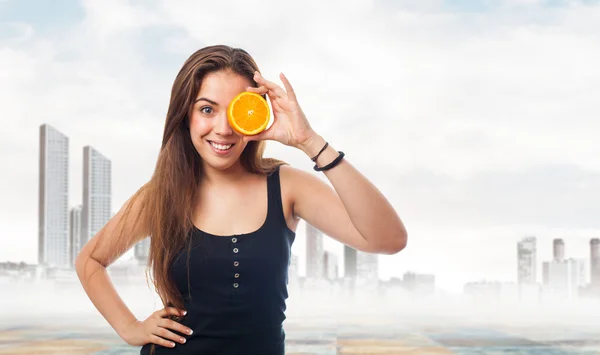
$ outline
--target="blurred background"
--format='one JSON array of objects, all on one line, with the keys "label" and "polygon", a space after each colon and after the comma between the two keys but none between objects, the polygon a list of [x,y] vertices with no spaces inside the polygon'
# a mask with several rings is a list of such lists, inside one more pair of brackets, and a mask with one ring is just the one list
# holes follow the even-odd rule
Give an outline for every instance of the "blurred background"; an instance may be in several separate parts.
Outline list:
[{"label": "blurred background", "polygon": [[[184,61],[198,48],[219,43],[244,48],[255,58],[265,78],[277,82],[280,71],[287,75],[313,128],[379,187],[401,216],[410,234],[407,248],[394,256],[365,254],[346,247],[302,222],[292,250],[287,326],[288,354],[600,354],[600,205],[600,116],[600,2],[579,0],[389,0],[221,2],[149,0],[86,0],[34,1],[0,0],[0,321],[0,354],[115,354],[140,352],[122,341],[94,309],[78,282],[71,264],[78,251],[152,174],[160,145],[171,86]],[[149,240],[139,243],[108,269],[113,281],[133,311],[141,318],[162,306],[144,276]],[[298,150],[269,141],[266,153],[312,173],[312,162]]]}]

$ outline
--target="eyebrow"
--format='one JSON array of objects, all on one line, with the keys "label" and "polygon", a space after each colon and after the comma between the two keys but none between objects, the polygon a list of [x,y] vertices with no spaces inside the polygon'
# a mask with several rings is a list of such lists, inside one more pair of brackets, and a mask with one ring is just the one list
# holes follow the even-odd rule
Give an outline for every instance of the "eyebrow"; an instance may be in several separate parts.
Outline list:
[{"label": "eyebrow", "polygon": [[196,99],[194,103],[198,103],[197,102],[202,100],[207,102],[215,106],[219,106],[218,103],[212,100],[208,99],[204,97],[199,97],[201,98]]}]

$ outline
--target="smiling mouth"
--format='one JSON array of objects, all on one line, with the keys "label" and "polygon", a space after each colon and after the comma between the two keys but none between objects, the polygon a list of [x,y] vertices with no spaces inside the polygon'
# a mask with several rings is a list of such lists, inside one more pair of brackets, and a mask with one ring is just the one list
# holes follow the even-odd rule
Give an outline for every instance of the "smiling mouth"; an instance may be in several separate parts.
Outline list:
[{"label": "smiling mouth", "polygon": [[227,151],[236,144],[233,143],[225,144],[216,143],[212,141],[208,141],[211,146],[216,149],[222,151]]}]

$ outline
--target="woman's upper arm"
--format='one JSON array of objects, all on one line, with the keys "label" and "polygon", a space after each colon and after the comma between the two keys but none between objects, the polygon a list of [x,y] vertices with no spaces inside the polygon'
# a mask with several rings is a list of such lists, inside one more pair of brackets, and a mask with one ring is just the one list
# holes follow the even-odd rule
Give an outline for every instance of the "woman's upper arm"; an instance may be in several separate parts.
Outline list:
[{"label": "woman's upper arm", "polygon": [[143,209],[144,203],[145,192],[143,187],[123,205],[117,214],[110,219],[84,246],[77,257],[77,264],[84,262],[86,258],[91,258],[106,267],[115,261],[134,245],[141,240],[148,236],[148,228]]},{"label": "woman's upper arm", "polygon": [[328,236],[338,241],[355,249],[366,252],[371,252],[369,245],[366,240],[356,228],[352,222],[341,200],[333,188],[315,176],[307,172],[288,166],[282,166],[280,170],[282,183],[288,186],[293,207],[292,211],[295,217],[301,218]]}]

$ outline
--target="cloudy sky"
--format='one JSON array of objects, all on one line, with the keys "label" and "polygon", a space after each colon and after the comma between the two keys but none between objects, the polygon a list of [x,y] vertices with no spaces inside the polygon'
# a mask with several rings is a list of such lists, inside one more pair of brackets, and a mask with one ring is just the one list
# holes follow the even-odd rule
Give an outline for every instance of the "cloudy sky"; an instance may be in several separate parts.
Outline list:
[{"label": "cloudy sky", "polygon": [[[113,161],[113,210],[118,210],[123,202],[151,176],[158,150],[172,81],[185,59],[195,50],[218,42],[244,48],[254,56],[266,78],[276,79],[279,72],[287,74],[313,127],[379,186],[401,215],[409,231],[409,247],[397,255],[380,257],[382,279],[401,275],[408,270],[436,274],[440,287],[458,291],[464,282],[483,279],[516,280],[516,240],[532,234],[539,238],[540,261],[551,257],[551,238],[565,238],[567,256],[587,258],[589,238],[600,237],[600,33],[600,3],[593,1],[531,0],[421,0],[267,1],[258,3],[245,1],[212,2],[160,0],[146,1],[32,1],[0,0],[0,260],[37,262],[38,126],[47,122],[70,137],[70,205],[81,203],[82,146],[90,144]],[[270,142],[267,152],[311,172],[310,160],[299,151]],[[293,252],[300,255],[303,267],[304,227],[300,228]],[[341,253],[341,245],[328,239],[325,248]]]}]

